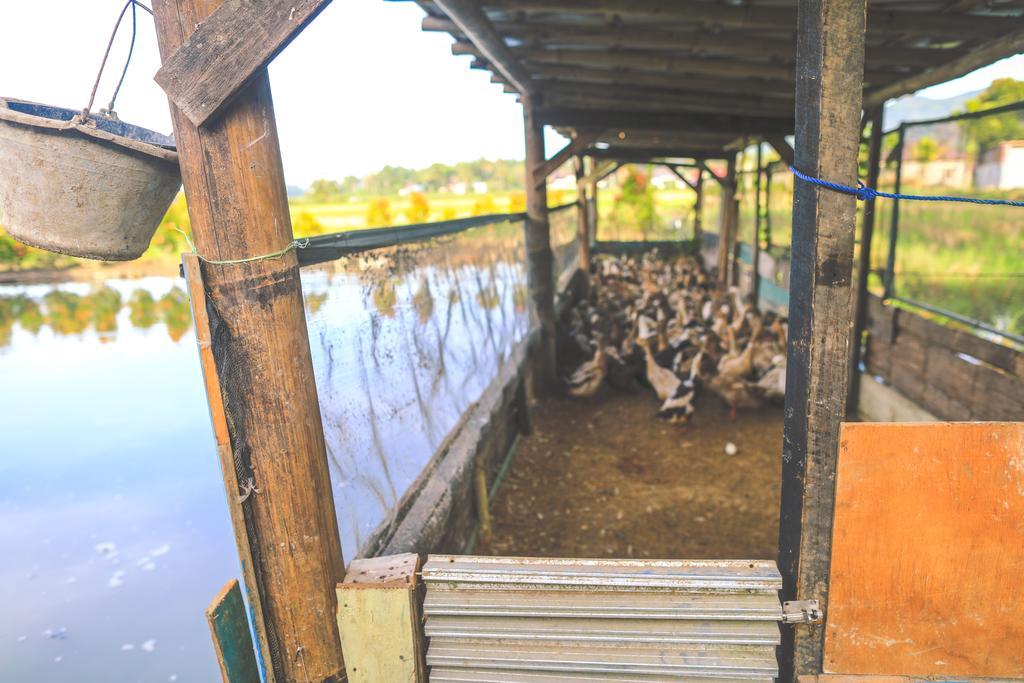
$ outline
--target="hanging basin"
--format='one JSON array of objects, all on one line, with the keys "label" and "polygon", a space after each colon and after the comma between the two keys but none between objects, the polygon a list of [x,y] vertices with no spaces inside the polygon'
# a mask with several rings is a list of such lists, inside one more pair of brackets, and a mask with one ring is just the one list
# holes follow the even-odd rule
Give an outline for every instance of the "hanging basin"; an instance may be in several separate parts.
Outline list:
[{"label": "hanging basin", "polygon": [[173,138],[105,116],[92,116],[83,122],[77,111],[0,97],[0,223],[11,236],[26,244],[66,255],[105,260],[131,260],[141,256],[182,184]]}]

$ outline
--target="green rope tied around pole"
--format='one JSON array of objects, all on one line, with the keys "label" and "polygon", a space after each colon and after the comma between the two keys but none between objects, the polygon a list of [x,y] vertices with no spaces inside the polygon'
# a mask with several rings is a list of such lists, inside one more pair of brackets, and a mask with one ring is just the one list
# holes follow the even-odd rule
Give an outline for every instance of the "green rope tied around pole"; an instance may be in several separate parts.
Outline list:
[{"label": "green rope tied around pole", "polygon": [[185,237],[187,243],[191,251],[203,262],[214,265],[230,265],[255,262],[265,260],[280,258],[294,250],[303,249],[307,247],[309,243],[309,238],[294,240],[282,249],[272,252],[255,256],[237,259],[211,259],[204,256],[197,251],[193,241],[188,233],[175,226],[174,229]]}]

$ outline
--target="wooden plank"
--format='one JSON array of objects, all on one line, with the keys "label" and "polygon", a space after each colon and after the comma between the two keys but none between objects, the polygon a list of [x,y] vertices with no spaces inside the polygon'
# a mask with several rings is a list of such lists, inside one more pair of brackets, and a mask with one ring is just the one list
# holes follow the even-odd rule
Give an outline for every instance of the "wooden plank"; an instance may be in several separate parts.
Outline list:
[{"label": "wooden plank", "polygon": [[[853,313],[852,280],[856,211],[856,198],[796,182],[794,196],[787,377],[786,386],[780,521],[779,565],[784,584],[782,600],[815,599],[827,602],[835,468],[839,437],[839,423],[845,413],[850,337]],[[859,149],[866,0],[798,0],[795,166],[807,174],[851,185],[855,184]],[[820,673],[822,662],[822,629],[783,629],[780,680],[790,680],[793,675]]]},{"label": "wooden plank", "polygon": [[476,0],[436,0],[437,5],[459,28],[472,42],[484,57],[523,95],[530,95],[533,89],[531,77],[496,30]]},{"label": "wooden plank", "polygon": [[596,131],[579,131],[573,139],[549,159],[544,160],[533,169],[534,183],[545,183],[547,178],[564,163],[587,148],[600,134]]},{"label": "wooden plank", "polygon": [[[988,41],[964,55],[960,57],[870,91],[865,96],[864,106],[869,108],[881,105],[887,100],[956,78],[1001,59],[1024,51],[1024,30],[1019,29]],[[1008,27],[1014,22],[1007,22]]]},{"label": "wooden plank", "polygon": [[[335,621],[335,586],[344,573],[297,263],[294,250],[275,258],[256,258],[285,249],[293,237],[268,77],[265,70],[255,76],[212,125],[197,127],[173,104],[171,112],[196,250],[207,260],[200,265],[210,331],[209,342],[220,394],[210,405],[222,407],[233,463],[222,453],[222,468],[235,530],[245,578],[268,681],[335,680],[345,675]],[[219,3],[209,0],[164,0],[154,5],[160,54],[167,60]]]},{"label": "wooden plank", "polygon": [[836,483],[835,531],[826,630],[826,669],[832,673],[932,676],[1018,677],[1024,669],[1024,648],[1015,646],[1024,638],[1019,616],[1024,610],[1024,592],[1019,590],[1020,568],[1024,562],[1024,423],[968,423],[890,424],[852,423],[843,425]]},{"label": "wooden plank", "polygon": [[421,683],[426,680],[417,591],[420,558],[416,553],[353,560],[343,583],[337,585],[337,624],[344,652],[349,683]]},{"label": "wooden plank", "polygon": [[795,163],[794,151],[792,146],[789,144],[784,135],[766,136],[766,140],[779,155],[782,160],[788,167]]},{"label": "wooden plank", "polygon": [[[487,0],[481,4],[489,8],[521,12],[529,11],[604,14],[665,25],[678,22],[732,28],[772,28],[791,32],[798,18],[790,7],[742,6],[717,5],[705,2],[698,8],[689,3],[667,2],[663,0]],[[895,11],[873,11],[868,22],[872,35],[939,35],[960,38],[969,36],[992,37],[1004,34],[1008,29],[1005,18],[992,16]]]},{"label": "wooden plank", "polygon": [[252,547],[246,529],[246,514],[241,496],[244,489],[238,480],[238,464],[231,443],[220,378],[214,354],[207,297],[198,259],[195,253],[184,253],[182,257],[182,267],[194,323],[200,363],[217,452],[237,550],[254,618],[253,628],[260,656],[260,669],[266,669],[262,654],[269,651],[269,643],[263,620],[256,615],[262,615],[262,600],[255,572]]},{"label": "wooden plank", "polygon": [[261,679],[255,656],[245,607],[238,581],[233,578],[225,585],[206,610],[206,616],[213,640],[215,651],[223,683],[260,683]]},{"label": "wooden plank", "polygon": [[735,235],[738,219],[738,210],[736,194],[736,155],[729,155],[725,176],[720,183],[722,191],[719,216],[718,269],[719,282],[724,286],[732,285],[732,276],[730,258],[735,240]]},{"label": "wooden plank", "polygon": [[766,117],[737,114],[685,114],[643,111],[607,111],[573,108],[551,107],[536,108],[535,115],[539,123],[555,126],[567,126],[577,128],[632,129],[656,129],[666,131],[720,132],[741,135],[746,131],[753,135],[767,135],[773,133],[788,133],[793,129],[792,117]]},{"label": "wooden plank", "polygon": [[[546,17],[541,21],[492,21],[499,34],[515,37],[533,44],[556,43],[562,45],[593,45],[616,49],[659,50],[691,52],[727,56],[741,56],[772,59],[792,62],[796,55],[794,42],[761,36],[755,41],[746,40],[748,36],[717,27],[715,32],[706,31],[703,27],[666,28],[647,25],[605,24],[580,24],[559,22]],[[961,56],[964,52],[961,48],[903,47],[881,45],[867,47],[866,62],[880,66],[929,66]],[[422,20],[422,30],[430,32],[447,32],[457,39],[465,37],[454,23],[441,17],[427,16]]]},{"label": "wooden plank", "polygon": [[330,0],[234,0],[220,6],[197,26],[192,34],[174,53],[164,60],[154,79],[171,100],[195,126],[204,125],[221,111],[247,82],[279,53],[329,4]]},{"label": "wooden plank", "polygon": [[544,84],[552,80],[562,83],[576,83],[609,84],[625,86],[642,86],[662,89],[667,92],[678,91],[704,92],[727,95],[748,96],[752,93],[764,98],[791,101],[793,96],[792,88],[766,89],[763,82],[753,79],[725,78],[711,78],[649,72],[599,69],[591,69],[569,66],[539,64],[531,67],[539,83]]},{"label": "wooden plank", "polygon": [[[591,236],[589,230],[590,221],[588,215],[590,208],[590,203],[588,197],[588,187],[585,181],[586,175],[584,157],[579,155],[574,158],[574,168],[577,192],[577,231],[578,253],[578,267],[585,273],[589,273],[591,265]],[[590,282],[588,277],[583,283],[584,291],[589,291]]]}]

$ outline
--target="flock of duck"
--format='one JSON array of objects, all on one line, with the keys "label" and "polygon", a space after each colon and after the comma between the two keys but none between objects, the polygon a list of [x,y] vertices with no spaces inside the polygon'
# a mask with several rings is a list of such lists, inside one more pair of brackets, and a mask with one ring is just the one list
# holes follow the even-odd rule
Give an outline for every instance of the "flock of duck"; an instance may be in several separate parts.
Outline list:
[{"label": "flock of duck", "polygon": [[594,396],[606,385],[624,392],[647,386],[662,401],[657,416],[675,422],[687,422],[695,411],[695,399],[705,390],[717,395],[727,405],[734,420],[738,408],[756,407],[767,401],[781,401],[785,392],[787,323],[784,317],[758,311],[750,299],[744,299],[735,288],[720,289],[696,258],[686,256],[668,259],[646,254],[641,257],[600,257],[595,260],[589,291],[567,315],[561,331],[559,355],[572,368],[565,378],[569,393],[576,398]]}]

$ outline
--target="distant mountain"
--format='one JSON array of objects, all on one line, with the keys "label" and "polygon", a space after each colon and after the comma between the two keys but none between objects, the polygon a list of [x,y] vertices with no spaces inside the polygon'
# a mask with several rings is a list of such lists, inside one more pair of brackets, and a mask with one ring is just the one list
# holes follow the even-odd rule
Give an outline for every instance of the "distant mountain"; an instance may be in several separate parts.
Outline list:
[{"label": "distant mountain", "polygon": [[932,119],[945,117],[950,115],[955,111],[963,109],[965,103],[979,94],[982,90],[978,90],[943,99],[934,99],[918,96],[905,96],[889,103],[885,106],[883,129],[889,130],[894,128],[904,121],[912,121]]},{"label": "distant mountain", "polygon": [[306,193],[306,189],[296,185],[292,185],[288,184],[286,190],[287,188],[287,196],[291,198],[292,197],[301,197]]}]

